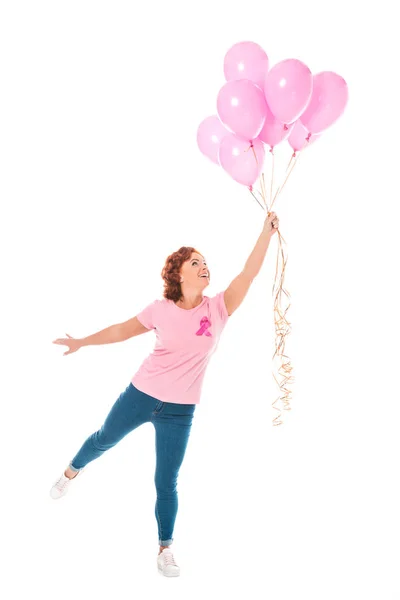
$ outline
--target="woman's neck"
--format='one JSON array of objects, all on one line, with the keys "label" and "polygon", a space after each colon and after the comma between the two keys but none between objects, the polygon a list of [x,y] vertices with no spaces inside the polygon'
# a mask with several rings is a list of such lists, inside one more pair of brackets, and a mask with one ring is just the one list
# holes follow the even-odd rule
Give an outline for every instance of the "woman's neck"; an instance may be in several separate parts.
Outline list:
[{"label": "woman's neck", "polygon": [[177,301],[175,304],[181,308],[189,310],[194,308],[200,305],[203,300],[203,296],[201,294],[200,296],[196,295],[197,296],[189,297],[185,297]]}]

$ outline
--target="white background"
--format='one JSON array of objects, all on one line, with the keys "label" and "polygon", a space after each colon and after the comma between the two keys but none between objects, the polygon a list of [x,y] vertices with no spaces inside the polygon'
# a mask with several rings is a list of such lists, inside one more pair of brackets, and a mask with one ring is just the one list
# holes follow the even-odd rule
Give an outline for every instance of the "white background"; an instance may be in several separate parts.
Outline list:
[{"label": "white background", "polygon": [[[399,327],[398,260],[398,108],[394,5],[387,0],[370,7],[346,1],[325,2],[208,1],[192,2],[2,1],[0,13],[1,285],[1,359],[2,541],[6,555],[1,582],[5,597],[78,598],[196,598],[244,595],[258,599],[399,600],[399,391],[396,377]],[[48,491],[88,435],[100,427],[109,410],[154,344],[153,333],[116,345],[85,348],[69,357],[50,342],[66,333],[79,338],[131,317],[162,293],[161,269],[167,256],[182,245],[194,245],[205,255],[212,274],[207,296],[221,292],[241,270],[261,230],[264,214],[248,192],[200,154],[196,144],[197,125],[216,110],[216,96],[224,81],[222,66],[226,50],[241,40],[255,40],[267,51],[271,64],[292,56],[303,60],[313,71],[334,70],[347,80],[351,98],[343,118],[304,153],[276,206],[289,257],[286,285],[293,298],[289,316],[293,328],[286,346],[296,377],[291,407],[281,427],[272,427],[272,402],[278,392],[271,373],[273,346],[272,286],[277,246],[275,235],[262,270],[240,309],[232,316],[210,365],[178,482],[179,506],[173,546],[182,577],[171,581],[156,574],[157,534],[154,510],[154,428],[145,424],[88,467],[64,499],[54,503]],[[287,145],[276,148],[278,168],[284,168],[290,153]]]}]

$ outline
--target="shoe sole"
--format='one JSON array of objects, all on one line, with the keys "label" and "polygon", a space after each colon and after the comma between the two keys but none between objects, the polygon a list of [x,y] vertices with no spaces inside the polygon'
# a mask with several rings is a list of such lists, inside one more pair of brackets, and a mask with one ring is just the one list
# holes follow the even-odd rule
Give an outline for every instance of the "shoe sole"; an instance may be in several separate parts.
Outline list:
[{"label": "shoe sole", "polygon": [[168,574],[163,572],[162,568],[159,565],[158,568],[158,572],[162,575],[168,577],[176,577],[180,575],[180,572]]},{"label": "shoe sole", "polygon": [[51,498],[51,499],[56,500],[63,498],[68,493],[62,494],[64,495],[55,496],[55,497],[51,495],[51,491],[50,494],[49,494]]}]

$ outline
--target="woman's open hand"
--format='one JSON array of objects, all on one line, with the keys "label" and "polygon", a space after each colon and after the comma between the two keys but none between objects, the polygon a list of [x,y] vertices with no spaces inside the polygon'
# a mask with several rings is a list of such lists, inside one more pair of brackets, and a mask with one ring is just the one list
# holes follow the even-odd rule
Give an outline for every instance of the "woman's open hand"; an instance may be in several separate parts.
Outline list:
[{"label": "woman's open hand", "polygon": [[270,212],[265,220],[264,225],[264,229],[269,232],[272,236],[278,230],[279,226],[279,220],[275,212]]},{"label": "woman's open hand", "polygon": [[64,356],[72,353],[77,351],[78,350],[82,347],[82,342],[80,339],[76,339],[72,337],[68,334],[66,334],[68,338],[59,338],[53,341],[54,344],[63,345],[68,346],[68,350],[63,354]]}]

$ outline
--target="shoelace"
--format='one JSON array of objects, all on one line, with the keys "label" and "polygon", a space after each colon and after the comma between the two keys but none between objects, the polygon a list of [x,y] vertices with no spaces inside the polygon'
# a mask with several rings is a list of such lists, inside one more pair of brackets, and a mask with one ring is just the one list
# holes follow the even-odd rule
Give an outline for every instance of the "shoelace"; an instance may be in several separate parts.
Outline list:
[{"label": "shoelace", "polygon": [[165,563],[168,565],[178,566],[175,561],[172,553],[163,553]]},{"label": "shoelace", "polygon": [[62,478],[60,478],[56,485],[57,489],[61,492],[62,492],[69,481],[69,479],[62,481]]}]

